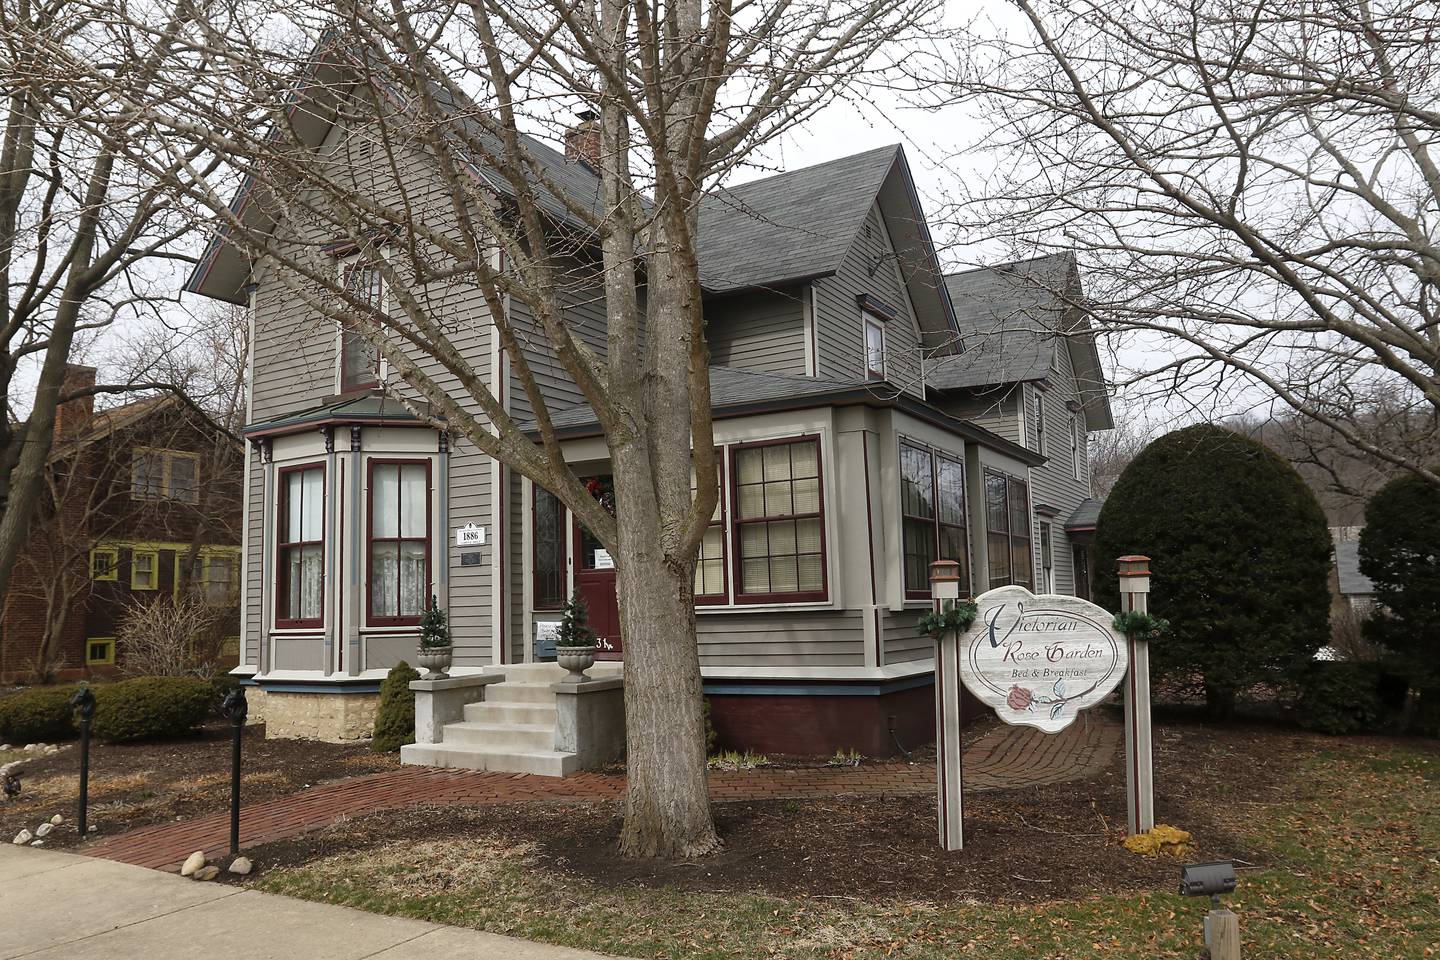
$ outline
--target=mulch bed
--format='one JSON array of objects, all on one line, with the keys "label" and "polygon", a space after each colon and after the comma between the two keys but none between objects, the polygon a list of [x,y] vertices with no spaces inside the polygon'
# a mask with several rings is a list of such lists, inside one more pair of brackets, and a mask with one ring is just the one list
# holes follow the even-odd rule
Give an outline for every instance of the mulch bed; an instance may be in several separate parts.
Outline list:
[{"label": "mulch bed", "polygon": [[[606,802],[408,809],[359,818],[339,826],[246,851],[262,870],[386,844],[454,835],[485,836],[537,845],[542,861],[559,873],[584,878],[601,885],[666,886],[709,892],[736,891],[874,900],[959,899],[1031,902],[1121,891],[1167,889],[1178,882],[1178,861],[1139,857],[1121,848],[1125,815],[1123,754],[1121,750],[1101,776],[1085,782],[966,794],[966,850],[946,855],[937,848],[935,800],[928,796],[858,797],[719,803],[714,810],[725,850],[701,861],[685,863],[634,862],[620,858],[615,850],[621,822],[620,805]],[[1293,797],[1296,787],[1288,776],[1294,756],[1314,750],[1315,738],[1261,727],[1216,729],[1184,724],[1159,727],[1156,738],[1157,804],[1160,819],[1192,832],[1196,839],[1188,860],[1236,859],[1241,867],[1264,865],[1266,853],[1238,840],[1225,824],[1236,815],[1232,803],[1273,801],[1282,788]]]},{"label": "mulch bed", "polygon": [[[90,761],[89,822],[99,827],[91,836],[111,836],[144,826],[217,812],[228,808],[230,787],[231,727],[221,720],[203,727],[195,736],[179,740],[111,745],[92,740]],[[263,725],[247,726],[242,746],[242,799],[248,803],[284,796],[319,783],[391,769],[398,765],[398,755],[376,755],[366,744],[340,745],[298,740],[265,740]],[[24,791],[18,799],[0,803],[0,842],[8,842],[22,829],[34,830],[38,823],[58,813],[67,821],[46,838],[46,847],[70,848],[80,843],[75,824],[80,756],[78,742],[70,742],[59,753],[27,760],[21,775]]]}]

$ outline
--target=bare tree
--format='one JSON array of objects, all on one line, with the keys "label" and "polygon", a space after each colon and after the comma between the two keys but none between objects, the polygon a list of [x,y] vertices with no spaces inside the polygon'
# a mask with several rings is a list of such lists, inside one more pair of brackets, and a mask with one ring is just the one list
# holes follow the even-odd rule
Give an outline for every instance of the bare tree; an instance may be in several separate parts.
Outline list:
[{"label": "bare tree", "polygon": [[1086,304],[1099,324],[1135,358],[1120,380],[1145,375],[1133,399],[1179,401],[1209,420],[1223,401],[1269,394],[1375,461],[1412,470],[1440,486],[1440,474],[1411,450],[1377,440],[1364,420],[1388,403],[1440,416],[1440,251],[1434,229],[1440,213],[1440,166],[1434,153],[1440,91],[1433,5],[1416,0],[1159,2],[1138,5],[1109,0],[1064,4],[1019,0],[1020,29],[971,37],[950,95],[966,100],[995,122],[983,144],[1007,158],[993,178],[961,196],[954,211],[959,225],[1007,240],[1018,254],[1061,249],[1077,251],[1086,272]]},{"label": "bare tree", "polygon": [[[65,0],[23,0],[0,10],[0,94],[4,99],[4,126],[0,138],[0,392],[0,594],[4,591],[36,506],[44,494],[64,368],[78,333],[104,327],[117,318],[142,314],[158,300],[173,299],[143,269],[168,257],[190,223],[176,208],[175,182],[189,182],[186,169],[196,156],[171,155],[147,172],[125,158],[140,130],[133,115],[98,82],[105,75],[125,78],[131,90],[148,91],[174,53],[174,38],[186,14],[149,10],[156,20],[139,45],[107,43],[91,12]],[[28,363],[39,369],[25,419],[15,410],[16,377]],[[65,72],[67,58],[82,51],[104,69],[104,75],[89,78]]]},{"label": "bare tree", "polygon": [[[621,625],[625,639],[628,782],[621,850],[632,856],[698,856],[718,846],[707,793],[700,675],[693,604],[693,560],[717,499],[700,267],[695,252],[701,200],[707,189],[827,102],[885,70],[889,51],[914,56],[902,41],[929,28],[935,0],[759,0],[671,0],[655,4],[492,0],[327,7],[256,0],[199,15],[189,46],[195,70],[176,76],[160,97],[120,82],[111,86],[179,153],[198,148],[227,160],[230,179],[207,178],[187,195],[208,205],[227,242],[324,323],[359,332],[374,342],[392,377],[385,388],[427,419],[556,493],[616,558]],[[605,432],[616,494],[613,517],[565,464],[539,365],[575,383]],[[502,402],[488,361],[471,352],[475,324],[497,341],[535,425],[533,439]],[[387,294],[384,307],[344,284],[325,248],[345,243],[382,275]],[[581,107],[595,111],[579,131],[588,172],[579,177],[540,141],[561,141],[565,115]],[[444,297],[456,291],[477,291],[489,317],[456,316]],[[316,163],[311,130],[318,115],[345,131]],[[257,184],[244,211],[231,211],[231,182],[240,174]],[[94,63],[73,55],[68,68],[83,76],[103,75]],[[133,161],[160,173],[173,159],[139,156]]]}]

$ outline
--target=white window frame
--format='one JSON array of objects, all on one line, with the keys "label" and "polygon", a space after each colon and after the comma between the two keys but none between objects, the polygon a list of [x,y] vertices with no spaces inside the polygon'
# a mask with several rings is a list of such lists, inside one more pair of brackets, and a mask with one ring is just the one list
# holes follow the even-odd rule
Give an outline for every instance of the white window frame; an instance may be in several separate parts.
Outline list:
[{"label": "white window frame", "polygon": [[[344,350],[346,327],[337,321],[334,348],[335,369],[333,381],[334,393],[338,395],[346,392],[344,388]],[[342,290],[345,288],[346,273],[352,266],[356,266],[361,254],[357,252],[337,258],[337,282]],[[376,382],[378,386],[382,386],[387,382],[389,373],[387,360],[377,347]],[[380,277],[381,286],[379,312],[388,313],[390,302],[389,283],[381,272]],[[388,251],[382,248],[379,254],[380,259],[388,259]]]},{"label": "white window frame", "polygon": [[[191,504],[199,503],[200,479],[200,455],[194,452],[143,446],[136,447],[132,453],[130,498],[137,501],[156,502],[171,500]],[[161,464],[161,475],[157,494],[153,496],[136,491],[136,470],[141,459],[148,456],[158,456]],[[185,459],[193,464],[193,484],[187,497],[175,497],[173,486],[173,464],[176,459]]]},{"label": "white window frame", "polygon": [[1036,388],[1033,392],[1033,412],[1035,420],[1034,425],[1035,439],[1037,452],[1043,455],[1047,455],[1047,443],[1045,425],[1045,390]]},{"label": "white window frame", "polygon": [[[885,380],[888,376],[888,347],[885,321],[862,309],[862,349],[864,360],[865,379],[868,382]],[[870,332],[872,328],[879,332],[880,340],[880,364],[878,370],[871,365]]]},{"label": "white window frame", "polygon": [[1070,431],[1072,470],[1072,478],[1077,481],[1081,480],[1080,451],[1080,412],[1072,412],[1069,423]]},{"label": "white window frame", "polygon": [[1055,591],[1054,576],[1054,525],[1048,520],[1037,520],[1038,537],[1040,546],[1041,592],[1052,595]]}]

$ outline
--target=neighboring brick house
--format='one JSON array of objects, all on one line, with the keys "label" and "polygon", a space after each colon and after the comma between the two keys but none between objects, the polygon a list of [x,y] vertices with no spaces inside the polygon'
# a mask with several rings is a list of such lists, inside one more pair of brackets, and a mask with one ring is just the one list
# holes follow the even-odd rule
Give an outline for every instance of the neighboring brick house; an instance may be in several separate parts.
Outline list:
[{"label": "neighboring brick house", "polygon": [[[151,396],[97,412],[92,397],[70,400],[58,410],[47,487],[0,609],[0,681],[89,678],[114,674],[123,668],[125,650],[116,644],[116,627],[129,603],[147,599],[174,598],[187,588],[200,591],[217,608],[214,636],[196,639],[217,649],[234,664],[239,631],[238,595],[241,522],[240,484],[243,453],[239,443],[174,395]],[[95,368],[70,366],[66,374],[66,392],[95,386]]]}]

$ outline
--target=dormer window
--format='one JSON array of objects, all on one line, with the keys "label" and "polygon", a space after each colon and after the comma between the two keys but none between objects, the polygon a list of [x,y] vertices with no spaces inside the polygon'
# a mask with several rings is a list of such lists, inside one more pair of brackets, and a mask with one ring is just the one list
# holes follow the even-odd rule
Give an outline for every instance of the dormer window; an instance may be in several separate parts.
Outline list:
[{"label": "dormer window", "polygon": [[885,380],[887,375],[886,362],[885,328],[883,323],[871,315],[865,314],[864,321],[866,380]]},{"label": "dormer window", "polygon": [[[357,328],[342,324],[339,337],[338,382],[339,393],[377,388],[380,378],[380,360],[377,348]],[[377,310],[383,310],[385,302],[385,289],[383,275],[377,266],[355,257],[342,262],[342,286],[348,294]]]}]

